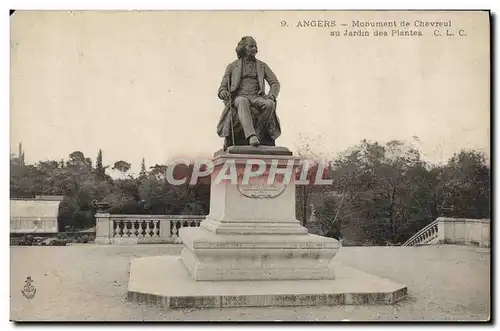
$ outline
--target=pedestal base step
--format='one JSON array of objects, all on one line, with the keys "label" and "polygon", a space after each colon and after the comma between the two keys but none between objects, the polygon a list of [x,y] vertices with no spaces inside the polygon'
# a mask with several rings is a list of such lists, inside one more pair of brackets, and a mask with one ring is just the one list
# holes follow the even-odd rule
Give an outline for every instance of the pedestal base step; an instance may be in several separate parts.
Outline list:
[{"label": "pedestal base step", "polygon": [[181,254],[181,258],[192,278],[198,281],[216,281],[223,280],[227,281],[262,280],[295,280],[330,279],[334,278],[333,270],[328,267],[341,246],[336,239],[309,234],[291,235],[223,235],[214,233],[202,228],[181,228],[180,234],[184,247]]},{"label": "pedestal base step", "polygon": [[407,287],[393,282],[335,262],[331,263],[336,275],[336,280],[276,280],[254,281],[196,281],[191,278],[179,256],[158,256],[132,259],[130,270],[130,276],[128,288],[128,301],[157,305],[167,308],[206,308],[239,307],[294,306],[339,305],[382,304],[392,304],[404,298],[407,293]]}]

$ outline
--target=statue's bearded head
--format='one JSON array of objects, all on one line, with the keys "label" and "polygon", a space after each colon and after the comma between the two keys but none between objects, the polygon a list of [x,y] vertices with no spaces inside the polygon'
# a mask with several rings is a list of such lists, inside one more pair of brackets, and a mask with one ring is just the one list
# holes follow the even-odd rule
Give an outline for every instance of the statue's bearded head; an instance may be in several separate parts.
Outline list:
[{"label": "statue's bearded head", "polygon": [[257,44],[254,38],[249,36],[244,36],[239,42],[236,48],[236,51],[238,58],[247,57],[253,57],[257,54],[258,50]]}]

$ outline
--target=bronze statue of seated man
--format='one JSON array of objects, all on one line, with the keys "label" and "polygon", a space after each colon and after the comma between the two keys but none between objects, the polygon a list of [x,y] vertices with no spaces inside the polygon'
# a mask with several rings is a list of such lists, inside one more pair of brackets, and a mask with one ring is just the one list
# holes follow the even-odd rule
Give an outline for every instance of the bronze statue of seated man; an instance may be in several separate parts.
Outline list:
[{"label": "bronze statue of seated man", "polygon": [[[255,58],[258,51],[257,44],[253,37],[242,37],[236,48],[238,59],[227,66],[217,96],[224,101],[225,107],[217,127],[218,136],[225,138],[224,149],[232,145],[275,146],[275,140],[281,135],[281,129],[279,119],[276,113],[276,103],[280,88],[279,81],[267,64]],[[265,94],[265,80],[270,85],[269,93]]]}]

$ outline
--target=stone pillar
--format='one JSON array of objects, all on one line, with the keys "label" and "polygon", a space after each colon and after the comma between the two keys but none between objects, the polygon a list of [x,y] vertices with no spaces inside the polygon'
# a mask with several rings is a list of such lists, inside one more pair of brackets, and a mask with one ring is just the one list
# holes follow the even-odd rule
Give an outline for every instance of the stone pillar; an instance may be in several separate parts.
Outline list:
[{"label": "stone pillar", "polygon": [[442,216],[437,219],[438,223],[438,243],[440,244],[444,244],[445,242],[445,220]]},{"label": "stone pillar", "polygon": [[456,233],[455,228],[455,223],[453,218],[443,217],[438,218],[439,222],[438,223],[438,229],[440,241],[441,242],[445,244],[454,243],[456,235],[454,234]]},{"label": "stone pillar", "polygon": [[111,244],[113,235],[113,224],[111,219],[111,215],[108,213],[96,213],[95,217],[96,219],[96,233],[95,244]]},{"label": "stone pillar", "polygon": [[[334,275],[330,263],[341,246],[337,240],[310,234],[295,217],[295,171],[298,170],[300,159],[292,156],[287,149],[276,147],[233,146],[225,153],[216,154],[212,176],[210,214],[201,223],[199,228],[181,228],[180,237],[184,246],[181,255],[182,260],[192,278],[198,281],[205,280],[272,280],[333,279]],[[265,172],[250,180],[248,184],[242,183],[245,168],[248,160],[265,164]],[[281,168],[291,167],[289,184],[283,175],[280,181],[269,185],[268,180],[273,164]],[[220,172],[229,173],[235,170],[236,181],[225,180],[218,184],[216,179]]]},{"label": "stone pillar", "polygon": [[460,218],[456,218],[453,222],[454,230],[453,239],[453,243],[462,244],[466,244],[467,227],[467,223],[466,219]]},{"label": "stone pillar", "polygon": [[169,219],[165,219],[161,218],[159,222],[160,222],[160,231],[159,235],[161,239],[167,240],[171,239],[171,235],[170,237],[171,231],[171,220]]},{"label": "stone pillar", "polygon": [[490,220],[488,219],[481,219],[481,234],[480,247],[490,247]]}]

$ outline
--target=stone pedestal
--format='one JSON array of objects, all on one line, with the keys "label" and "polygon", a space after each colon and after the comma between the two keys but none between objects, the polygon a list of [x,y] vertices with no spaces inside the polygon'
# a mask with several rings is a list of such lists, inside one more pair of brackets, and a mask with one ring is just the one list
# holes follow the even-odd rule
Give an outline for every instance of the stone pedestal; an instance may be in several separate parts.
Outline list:
[{"label": "stone pedestal", "polygon": [[[181,228],[179,234],[184,246],[180,257],[172,256],[138,258],[131,261],[127,300],[172,308],[283,306],[366,304],[391,304],[402,299],[407,293],[406,286],[341,265],[332,260],[340,248],[338,240],[309,234],[295,217],[295,177],[292,170],[291,181],[286,185],[286,180],[269,185],[267,179],[272,173],[273,164],[282,168],[297,169],[300,160],[292,155],[287,149],[276,147],[258,147],[243,146],[229,148],[227,152],[216,153],[211,189],[211,202],[210,213],[201,223],[199,228]],[[265,170],[246,184],[242,183],[247,160],[254,160],[264,165]],[[219,183],[217,177],[221,171],[235,172],[232,177],[235,181],[225,180]]]},{"label": "stone pedestal", "polygon": [[[286,149],[278,156],[280,149],[268,148],[274,154],[257,154],[258,148],[246,147],[254,153],[245,154],[220,153],[215,157],[211,189],[211,212],[198,228],[184,228],[179,231],[184,247],[180,257],[194,280],[276,280],[334,279],[334,273],[328,266],[340,247],[337,240],[309,234],[295,217],[295,174],[300,164],[300,159],[292,156]],[[244,182],[245,169],[251,169],[253,163],[255,172],[258,164],[264,170],[262,174],[249,178],[248,183]],[[276,169],[287,169],[289,178],[279,170],[272,171]],[[226,175],[227,180],[220,181],[221,172]],[[269,177],[276,178],[276,181],[269,182]]]},{"label": "stone pedestal", "polygon": [[112,222],[109,213],[98,212],[95,216],[96,222],[96,233],[95,244],[111,244],[112,242],[111,238],[112,238],[111,234],[113,230]]}]

